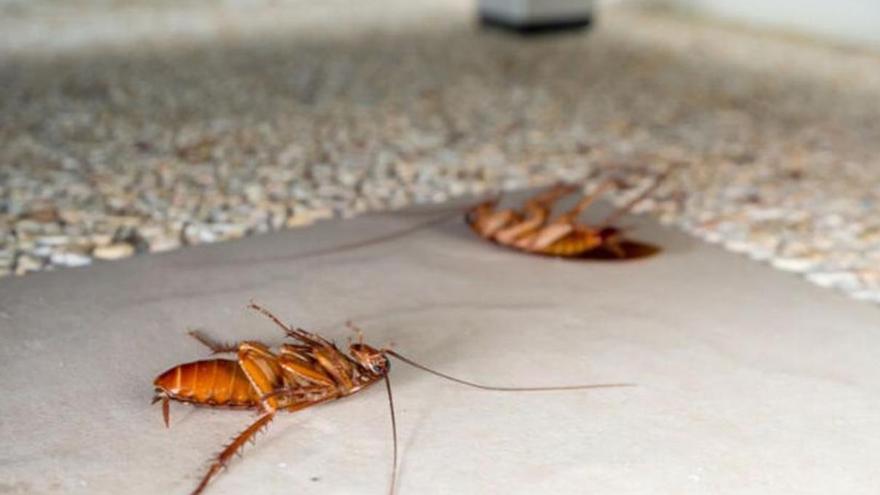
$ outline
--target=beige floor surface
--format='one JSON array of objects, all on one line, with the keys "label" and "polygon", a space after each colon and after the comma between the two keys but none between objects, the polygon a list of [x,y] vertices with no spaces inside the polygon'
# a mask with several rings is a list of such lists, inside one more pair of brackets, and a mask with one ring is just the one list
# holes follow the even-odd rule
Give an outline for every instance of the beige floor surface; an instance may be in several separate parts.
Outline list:
[{"label": "beige floor surface", "polygon": [[[356,320],[378,346],[393,341],[397,349],[424,363],[461,377],[504,386],[632,381],[638,388],[554,393],[498,393],[467,389],[397,363],[392,371],[401,442],[399,494],[499,493],[512,494],[871,494],[880,492],[880,395],[877,350],[880,345],[879,309],[812,286],[804,281],[635,218],[636,236],[667,248],[659,257],[632,263],[576,263],[519,255],[479,242],[457,218],[390,241],[318,255],[320,251],[407,228],[439,214],[422,210],[319,223],[315,227],[0,282],[0,326],[2,330],[0,403],[0,494],[185,494],[192,489],[209,456],[254,418],[249,412],[172,407],[172,429],[163,428],[158,406],[150,406],[153,376],[172,365],[207,355],[184,331],[199,326],[220,338],[283,341],[274,326],[244,308],[251,297],[274,309],[286,319],[345,342],[344,320]],[[208,494],[385,494],[391,453],[387,400],[378,386],[343,401],[282,417],[209,488]]]}]

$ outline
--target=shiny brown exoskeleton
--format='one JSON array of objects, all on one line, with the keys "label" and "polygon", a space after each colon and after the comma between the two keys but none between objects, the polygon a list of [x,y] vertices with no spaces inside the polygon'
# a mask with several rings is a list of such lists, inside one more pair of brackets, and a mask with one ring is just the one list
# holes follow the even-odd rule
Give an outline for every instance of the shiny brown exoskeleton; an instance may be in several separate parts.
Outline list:
[{"label": "shiny brown exoskeleton", "polygon": [[555,218],[550,218],[554,204],[564,197],[576,192],[579,188],[570,184],[559,184],[526,200],[521,210],[497,208],[500,200],[496,198],[476,205],[467,212],[465,219],[475,233],[497,244],[527,253],[566,258],[605,259],[616,259],[623,260],[647,257],[657,253],[660,249],[655,246],[626,239],[622,230],[613,225],[620,217],[653,192],[667,174],[663,174],[650,186],[634,199],[615,211],[595,227],[577,222],[578,216],[613,186],[614,180],[608,180],[599,185],[592,194],[584,196],[570,209]]},{"label": "shiny brown exoskeleton", "polygon": [[348,356],[321,336],[285,324],[265,308],[251,302],[250,307],[269,317],[296,343],[283,343],[275,353],[265,344],[253,340],[231,345],[218,343],[198,332],[189,333],[215,353],[237,353],[237,359],[211,359],[192,362],[173,367],[158,376],[154,381],[155,392],[154,403],[161,401],[164,421],[169,426],[169,401],[185,402],[204,406],[255,409],[260,414],[257,420],[238,435],[216,456],[192,494],[200,494],[209,482],[244,445],[272,421],[277,411],[284,410],[291,412],[350,395],[384,378],[389,399],[394,450],[390,493],[394,492],[397,461],[396,425],[389,376],[389,355],[417,368],[458,383],[487,390],[524,391],[570,390],[630,386],[625,384],[580,385],[556,387],[496,387],[481,385],[449,376],[421,365],[389,349],[377,349],[362,342],[360,331],[350,324],[359,336],[358,343],[351,343]]}]

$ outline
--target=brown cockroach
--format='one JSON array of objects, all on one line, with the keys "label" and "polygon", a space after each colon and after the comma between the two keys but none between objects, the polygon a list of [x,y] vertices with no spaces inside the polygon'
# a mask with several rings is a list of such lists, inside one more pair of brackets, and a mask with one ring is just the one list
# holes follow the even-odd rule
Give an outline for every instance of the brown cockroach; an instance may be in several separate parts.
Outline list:
[{"label": "brown cockroach", "polygon": [[578,216],[614,185],[615,181],[611,179],[604,181],[590,194],[582,197],[572,208],[553,219],[550,218],[554,203],[580,189],[572,184],[558,184],[526,200],[521,211],[498,208],[499,198],[489,199],[467,210],[465,218],[472,230],[482,237],[502,246],[533,254],[569,258],[612,259],[631,259],[647,257],[660,252],[658,247],[624,238],[624,229],[613,226],[616,221],[655,190],[669,172],[658,177],[653,183],[635,198],[613,212],[595,227],[576,222]]},{"label": "brown cockroach", "polygon": [[291,412],[351,395],[381,380],[385,382],[390,410],[393,453],[390,493],[394,493],[397,470],[397,442],[396,423],[389,375],[389,356],[429,373],[457,383],[486,390],[503,391],[544,391],[590,389],[633,386],[629,384],[600,384],[545,387],[501,387],[482,385],[450,376],[422,365],[388,348],[375,348],[363,343],[362,332],[349,322],[349,326],[357,333],[358,341],[350,344],[348,356],[333,343],[316,334],[285,324],[267,309],[252,302],[249,307],[265,315],[283,330],[295,342],[282,344],[276,354],[266,344],[256,341],[246,341],[235,344],[219,343],[197,331],[189,333],[214,353],[237,353],[237,359],[212,359],[196,361],[172,367],[154,379],[155,395],[152,403],[161,401],[164,424],[169,427],[169,401],[187,402],[199,406],[239,408],[257,410],[260,416],[216,455],[192,495],[200,494],[212,479],[244,445],[273,420],[277,411],[285,410]]}]

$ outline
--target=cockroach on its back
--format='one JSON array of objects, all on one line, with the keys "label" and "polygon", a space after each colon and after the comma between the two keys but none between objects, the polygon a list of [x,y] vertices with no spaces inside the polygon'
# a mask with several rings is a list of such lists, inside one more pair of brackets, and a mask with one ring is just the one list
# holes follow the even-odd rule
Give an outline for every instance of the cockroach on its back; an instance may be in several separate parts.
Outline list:
[{"label": "cockroach on its back", "polygon": [[653,184],[635,198],[608,216],[596,227],[578,223],[576,218],[613,185],[614,180],[605,180],[592,194],[582,197],[572,208],[551,220],[550,216],[555,202],[577,191],[578,187],[568,184],[559,184],[527,199],[521,210],[498,209],[498,198],[483,202],[468,210],[465,219],[475,233],[495,243],[527,253],[567,258],[598,259],[633,259],[646,257],[657,253],[660,249],[654,246],[626,239],[622,230],[612,224],[657,188],[668,172],[657,178]]},{"label": "cockroach on its back", "polygon": [[608,384],[547,387],[498,387],[482,385],[450,376],[422,365],[390,349],[372,347],[363,343],[361,331],[349,324],[358,334],[358,342],[350,344],[347,356],[335,344],[318,335],[285,324],[268,310],[252,302],[249,307],[268,317],[297,343],[283,343],[275,353],[267,345],[256,341],[247,341],[232,345],[218,343],[198,332],[189,333],[215,353],[237,353],[237,359],[209,359],[182,364],[169,369],[154,379],[155,395],[153,402],[162,402],[163,421],[169,426],[169,401],[186,402],[201,406],[242,408],[259,410],[259,418],[233,439],[214,459],[192,494],[196,495],[202,492],[211,480],[243,446],[272,421],[277,411],[284,410],[291,412],[350,395],[384,379],[390,407],[393,445],[393,456],[390,494],[394,494],[397,462],[397,444],[396,423],[389,375],[389,356],[434,375],[465,385],[486,390],[505,391],[540,391],[588,389],[632,386],[628,384]]}]

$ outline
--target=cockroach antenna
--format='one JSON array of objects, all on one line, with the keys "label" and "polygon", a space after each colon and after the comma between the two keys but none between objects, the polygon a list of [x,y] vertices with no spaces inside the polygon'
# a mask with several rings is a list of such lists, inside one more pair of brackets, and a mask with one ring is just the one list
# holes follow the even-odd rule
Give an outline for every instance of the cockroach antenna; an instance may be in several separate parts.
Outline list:
[{"label": "cockroach antenna", "polygon": [[392,432],[393,448],[393,453],[392,470],[389,491],[389,495],[394,495],[397,475],[398,455],[398,444],[396,420],[389,374],[386,372],[384,376],[389,404]]},{"label": "cockroach antenna", "polygon": [[544,391],[580,390],[591,389],[629,387],[633,387],[637,386],[636,384],[624,383],[575,385],[557,386],[529,387],[505,387],[484,385],[457,378],[430,368],[404,356],[395,351],[386,348],[384,352],[409,365],[431,374],[451,381],[457,383],[484,390],[497,391],[516,391],[521,392]]}]

